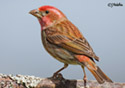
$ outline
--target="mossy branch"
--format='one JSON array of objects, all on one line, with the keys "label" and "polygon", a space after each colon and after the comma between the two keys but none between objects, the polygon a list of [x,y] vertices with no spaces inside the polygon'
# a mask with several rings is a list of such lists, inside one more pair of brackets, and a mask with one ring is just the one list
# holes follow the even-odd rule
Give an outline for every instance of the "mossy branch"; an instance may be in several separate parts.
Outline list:
[{"label": "mossy branch", "polygon": [[[18,75],[14,76],[12,75],[8,75],[0,74],[0,88],[84,88],[84,84],[83,80],[73,80],[65,79],[61,76],[63,75],[60,75],[56,78],[43,78],[32,76],[28,76]],[[97,81],[87,81],[87,85],[86,88],[125,88],[125,83],[111,83],[105,82],[107,83],[101,84],[97,83]]]}]

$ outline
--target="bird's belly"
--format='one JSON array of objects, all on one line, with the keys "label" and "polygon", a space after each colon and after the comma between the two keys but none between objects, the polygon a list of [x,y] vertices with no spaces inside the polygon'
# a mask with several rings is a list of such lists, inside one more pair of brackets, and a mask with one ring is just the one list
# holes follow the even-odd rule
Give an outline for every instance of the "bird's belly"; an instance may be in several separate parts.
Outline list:
[{"label": "bird's belly", "polygon": [[78,63],[77,58],[76,60],[73,54],[72,56],[72,53],[62,48],[52,44],[47,41],[45,36],[43,34],[42,38],[42,42],[44,46],[44,47],[48,52],[49,54],[59,61],[63,63],[70,64],[72,64],[77,65]]},{"label": "bird's belly", "polygon": [[76,59],[75,58],[71,53],[66,50],[56,46],[52,45],[50,45],[48,44],[46,49],[53,57],[61,62],[69,64],[78,64]]}]

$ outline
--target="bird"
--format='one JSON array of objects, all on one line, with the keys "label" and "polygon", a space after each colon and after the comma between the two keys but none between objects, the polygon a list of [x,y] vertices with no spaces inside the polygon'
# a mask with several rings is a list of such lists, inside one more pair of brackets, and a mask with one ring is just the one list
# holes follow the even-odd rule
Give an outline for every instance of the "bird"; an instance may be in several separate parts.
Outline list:
[{"label": "bird", "polygon": [[41,26],[41,37],[42,43],[46,51],[54,58],[60,62],[64,63],[64,66],[52,75],[55,77],[63,70],[69,66],[67,65],[79,65],[82,67],[84,74],[83,81],[84,79],[84,84],[86,87],[87,80],[87,76],[85,71],[85,67],[91,72],[98,82],[99,83],[101,84],[105,82],[109,82],[112,83],[113,81],[96,65],[95,61],[99,61],[100,59],[95,53],[90,45],[86,39],[75,25],[68,19],[64,13],[57,8],[53,6],[47,5],[43,5],[45,6],[42,6],[37,9],[31,10],[29,13],[37,18]]}]

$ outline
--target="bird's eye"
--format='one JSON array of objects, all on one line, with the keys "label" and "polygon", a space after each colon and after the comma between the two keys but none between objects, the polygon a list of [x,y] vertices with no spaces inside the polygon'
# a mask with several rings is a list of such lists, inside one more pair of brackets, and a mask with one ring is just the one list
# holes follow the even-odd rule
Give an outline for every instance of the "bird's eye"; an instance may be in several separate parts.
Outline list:
[{"label": "bird's eye", "polygon": [[47,14],[50,12],[47,10],[44,12]]}]

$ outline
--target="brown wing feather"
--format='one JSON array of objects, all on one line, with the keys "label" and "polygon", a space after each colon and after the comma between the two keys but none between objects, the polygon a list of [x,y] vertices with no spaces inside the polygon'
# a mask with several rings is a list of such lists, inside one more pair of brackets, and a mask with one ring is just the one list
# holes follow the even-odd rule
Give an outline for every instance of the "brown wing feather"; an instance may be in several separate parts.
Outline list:
[{"label": "brown wing feather", "polygon": [[94,58],[98,61],[99,59],[95,54],[92,49],[88,42],[86,40],[82,35],[79,30],[78,30],[76,26],[73,25],[70,21],[66,20],[62,22],[55,25],[56,26],[50,27],[46,29],[45,30],[47,36],[47,40],[53,44],[60,46],[70,51],[71,52],[78,54],[83,54],[92,58]]}]

